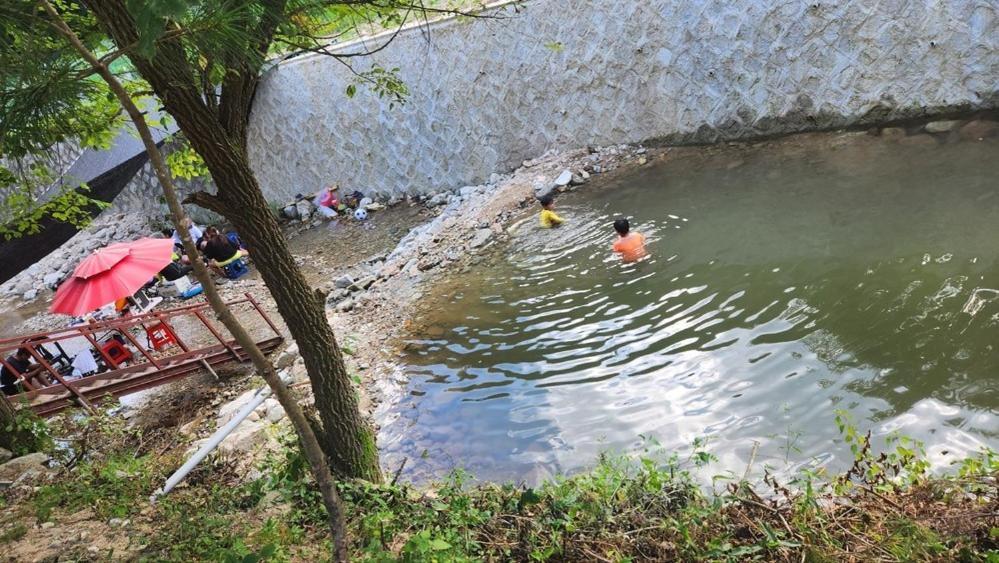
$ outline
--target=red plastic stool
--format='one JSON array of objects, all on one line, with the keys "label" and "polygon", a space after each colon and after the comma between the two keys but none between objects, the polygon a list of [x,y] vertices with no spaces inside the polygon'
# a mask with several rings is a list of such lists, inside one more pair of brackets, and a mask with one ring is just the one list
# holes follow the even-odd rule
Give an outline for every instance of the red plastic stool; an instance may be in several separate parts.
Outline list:
[{"label": "red plastic stool", "polygon": [[113,338],[102,345],[102,349],[103,351],[111,361],[115,370],[122,364],[132,359],[133,355],[123,344],[115,339]]},{"label": "red plastic stool", "polygon": [[156,351],[160,351],[164,348],[176,344],[176,339],[171,329],[163,323],[160,322],[145,329],[151,347]]}]

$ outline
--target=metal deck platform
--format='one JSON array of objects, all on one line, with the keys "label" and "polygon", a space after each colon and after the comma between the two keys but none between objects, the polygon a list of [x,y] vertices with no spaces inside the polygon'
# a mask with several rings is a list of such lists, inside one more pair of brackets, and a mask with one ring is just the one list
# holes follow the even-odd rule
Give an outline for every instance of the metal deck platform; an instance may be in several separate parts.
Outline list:
[{"label": "metal deck platform", "polygon": [[[12,370],[6,358],[19,348],[25,348],[54,383],[36,390],[22,377],[20,382],[25,391],[6,398],[16,405],[26,406],[41,416],[50,416],[72,406],[92,407],[92,402],[107,396],[119,397],[186,377],[204,369],[232,362],[245,362],[249,358],[235,340],[225,338],[205,314],[212,312],[207,302],[96,323],[85,324],[65,329],[0,340],[0,363]],[[241,305],[258,315],[265,321],[271,335],[257,339],[257,344],[264,353],[271,353],[283,343],[283,337],[277,327],[248,293],[244,298],[227,303],[232,310]],[[215,343],[191,348],[177,332],[175,325],[178,318],[188,316],[205,331],[196,336],[210,336]],[[71,375],[74,359],[70,355],[91,354],[99,367],[97,373],[75,378]],[[114,355],[114,351],[107,349],[112,338],[127,352],[127,359]],[[163,343],[149,334],[157,329],[168,340]]]}]

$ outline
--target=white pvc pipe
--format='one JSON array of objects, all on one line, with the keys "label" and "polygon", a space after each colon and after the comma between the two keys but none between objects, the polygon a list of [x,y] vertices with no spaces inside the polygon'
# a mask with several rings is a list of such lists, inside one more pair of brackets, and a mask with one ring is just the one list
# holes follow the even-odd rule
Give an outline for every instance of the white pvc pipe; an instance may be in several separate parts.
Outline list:
[{"label": "white pvc pipe", "polygon": [[158,497],[169,492],[177,485],[230,434],[259,406],[271,395],[271,390],[267,385],[258,390],[247,404],[235,414],[229,422],[213,434],[210,439],[167,480],[163,487],[152,494],[150,498],[150,503],[155,503]]}]

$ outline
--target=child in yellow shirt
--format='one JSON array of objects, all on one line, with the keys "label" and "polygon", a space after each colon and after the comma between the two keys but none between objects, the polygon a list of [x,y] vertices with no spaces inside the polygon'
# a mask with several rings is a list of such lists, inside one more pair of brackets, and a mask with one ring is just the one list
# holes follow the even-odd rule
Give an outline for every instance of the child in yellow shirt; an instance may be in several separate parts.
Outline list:
[{"label": "child in yellow shirt", "polygon": [[563,218],[562,218],[553,211],[554,203],[554,198],[551,194],[547,194],[538,199],[542,209],[540,216],[540,224],[542,228],[549,228],[558,226],[565,222]]}]

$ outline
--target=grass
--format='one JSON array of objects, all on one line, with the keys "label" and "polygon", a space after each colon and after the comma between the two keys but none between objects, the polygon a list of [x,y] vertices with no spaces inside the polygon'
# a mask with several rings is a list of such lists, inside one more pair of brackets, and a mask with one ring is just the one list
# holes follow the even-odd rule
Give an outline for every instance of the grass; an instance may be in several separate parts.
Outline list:
[{"label": "grass", "polygon": [[[638,458],[603,455],[589,472],[553,479],[537,488],[472,483],[471,476],[459,470],[434,488],[418,489],[407,485],[348,482],[339,485],[347,510],[351,558],[361,561],[644,561],[648,560],[713,561],[999,561],[998,457],[989,451],[968,459],[947,476],[929,475],[920,444],[901,437],[891,439],[887,452],[872,454],[869,435],[858,433],[844,414],[836,420],[854,456],[854,465],[838,476],[805,471],[786,484],[769,473],[758,483],[731,480],[721,492],[705,491],[696,478],[714,458],[700,442],[685,460],[651,448]],[[135,559],[151,561],[212,561],[243,562],[327,559],[329,549],[324,508],[301,456],[290,439],[260,467],[262,477],[247,482],[234,459],[212,458],[192,473],[185,485],[152,506],[145,500],[181,459],[159,455],[160,443],[98,418],[99,439],[91,434],[87,457],[73,465],[67,476],[8,506],[30,507],[38,522],[87,507],[100,519],[126,516],[134,519]],[[16,542],[28,533],[23,520],[1,533],[0,543]]]}]

